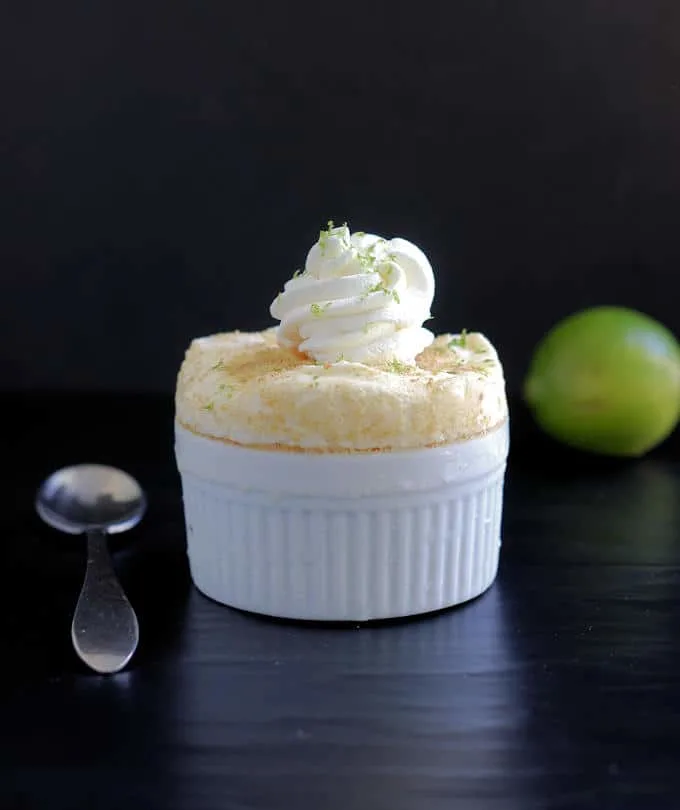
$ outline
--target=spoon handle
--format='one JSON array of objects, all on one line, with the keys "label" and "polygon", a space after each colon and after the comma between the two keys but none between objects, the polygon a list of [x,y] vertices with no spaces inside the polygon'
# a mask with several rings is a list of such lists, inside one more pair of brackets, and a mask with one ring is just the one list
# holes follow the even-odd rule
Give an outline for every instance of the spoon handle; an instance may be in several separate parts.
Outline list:
[{"label": "spoon handle", "polygon": [[87,533],[88,556],[85,576],[73,619],[71,633],[73,645],[80,658],[92,669],[103,674],[119,672],[128,662],[136,650],[139,637],[139,629],[136,615],[117,578],[108,549],[106,532],[91,531]]}]

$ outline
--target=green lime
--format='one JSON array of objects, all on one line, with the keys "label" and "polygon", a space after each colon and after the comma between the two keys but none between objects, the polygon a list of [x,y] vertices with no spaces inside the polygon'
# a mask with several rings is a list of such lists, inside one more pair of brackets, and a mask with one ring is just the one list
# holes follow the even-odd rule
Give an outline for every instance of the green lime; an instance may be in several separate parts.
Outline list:
[{"label": "green lime", "polygon": [[597,453],[621,456],[640,456],[658,444],[672,432],[680,417],[680,346],[672,333],[660,323],[641,313],[621,307],[603,306],[578,312],[559,322],[541,341],[535,350],[524,385],[524,397],[538,424],[551,436],[573,447]]}]

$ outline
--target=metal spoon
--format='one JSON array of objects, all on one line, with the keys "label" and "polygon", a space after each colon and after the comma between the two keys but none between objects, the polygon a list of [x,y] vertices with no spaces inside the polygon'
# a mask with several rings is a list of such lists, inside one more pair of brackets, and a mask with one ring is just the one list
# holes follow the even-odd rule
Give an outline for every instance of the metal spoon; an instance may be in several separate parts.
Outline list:
[{"label": "metal spoon", "polygon": [[88,556],[85,577],[73,618],[71,631],[73,646],[84,663],[97,672],[107,674],[119,671],[129,662],[137,647],[139,636],[137,617],[117,578],[107,546],[107,534],[119,533],[134,527],[142,518],[146,508],[146,498],[137,481],[126,473],[113,467],[85,464],[59,470],[50,476],[38,490],[35,505],[39,516],[53,528],[71,534],[87,534]]}]

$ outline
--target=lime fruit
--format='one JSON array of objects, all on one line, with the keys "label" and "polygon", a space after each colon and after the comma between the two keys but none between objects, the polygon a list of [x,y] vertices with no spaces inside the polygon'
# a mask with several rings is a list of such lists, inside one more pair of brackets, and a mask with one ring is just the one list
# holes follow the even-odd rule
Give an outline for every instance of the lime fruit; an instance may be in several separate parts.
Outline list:
[{"label": "lime fruit", "polygon": [[643,313],[622,307],[602,306],[581,311],[562,320],[547,333],[536,348],[524,384],[524,398],[540,427],[554,438],[576,448],[596,453],[620,456],[640,456],[664,440],[674,429],[680,417],[680,346],[672,333],[663,325]]}]

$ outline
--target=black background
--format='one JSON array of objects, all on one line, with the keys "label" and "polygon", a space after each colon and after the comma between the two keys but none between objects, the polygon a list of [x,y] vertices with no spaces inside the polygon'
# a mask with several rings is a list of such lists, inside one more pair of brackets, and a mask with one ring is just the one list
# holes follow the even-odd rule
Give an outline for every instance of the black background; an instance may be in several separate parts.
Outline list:
[{"label": "black background", "polygon": [[326,219],[347,220],[353,228],[410,238],[427,251],[438,274],[433,327],[440,330],[483,329],[501,349],[511,388],[518,388],[534,343],[557,318],[588,304],[617,303],[643,309],[679,332],[676,271],[680,249],[680,7],[675,0],[554,0],[357,3],[190,2],[52,3],[42,1],[5,4],[0,17],[0,280],[0,385],[10,388],[171,391],[178,362],[190,337],[221,329],[269,326],[268,303],[298,265]]}]

